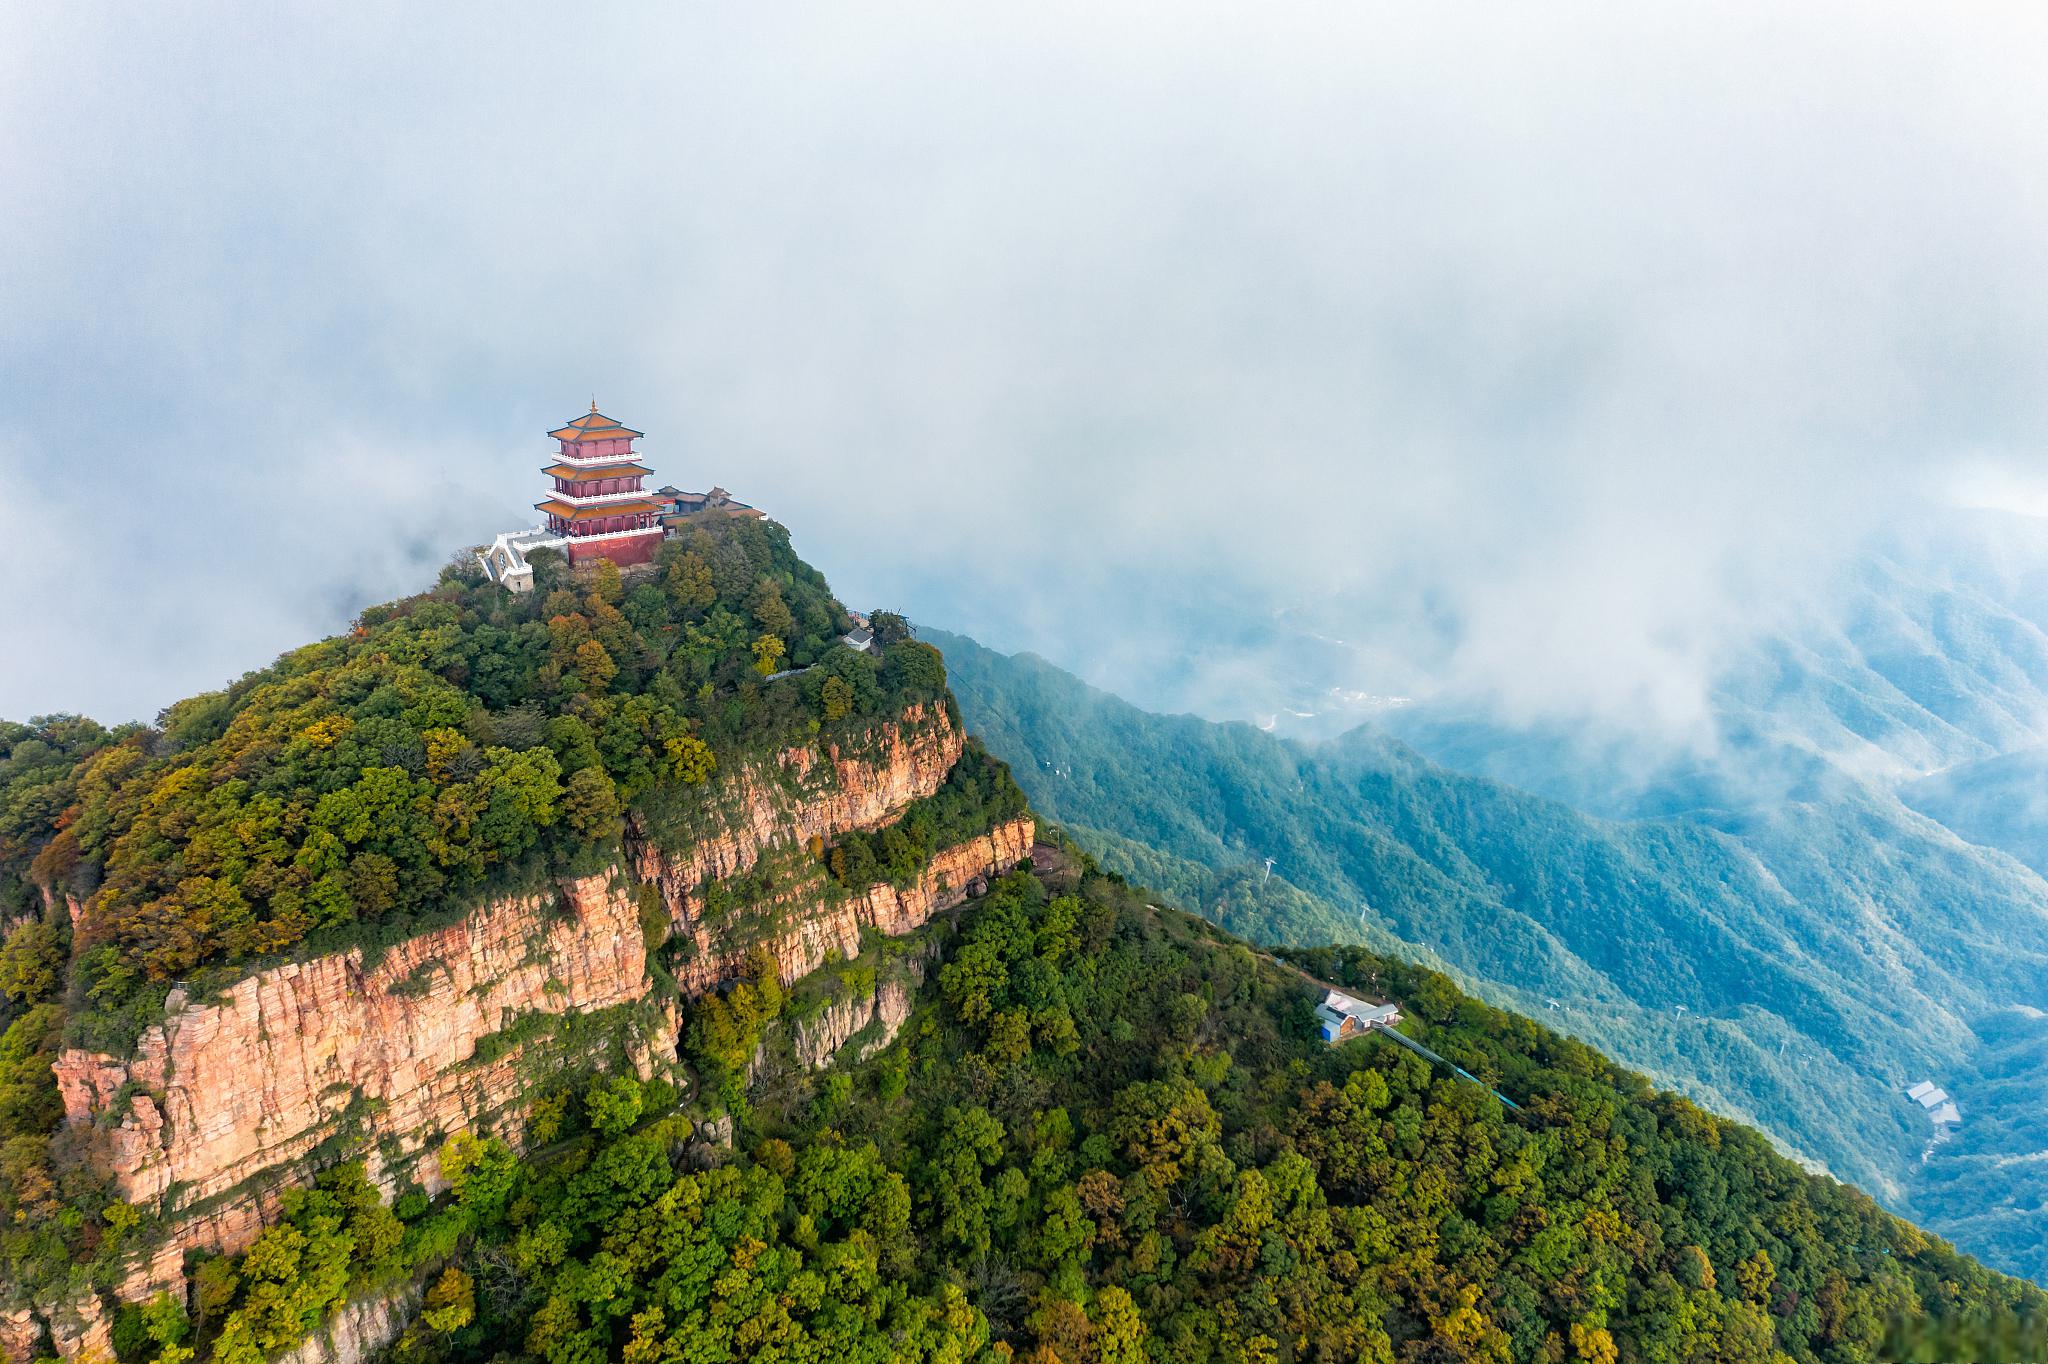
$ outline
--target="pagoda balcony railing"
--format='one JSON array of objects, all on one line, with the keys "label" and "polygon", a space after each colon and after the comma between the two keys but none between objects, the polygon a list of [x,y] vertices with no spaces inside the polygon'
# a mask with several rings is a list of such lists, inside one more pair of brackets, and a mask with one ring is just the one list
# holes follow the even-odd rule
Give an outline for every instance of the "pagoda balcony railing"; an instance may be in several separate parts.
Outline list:
[{"label": "pagoda balcony railing", "polygon": [[648,500],[661,501],[661,499],[642,491],[578,495],[557,490],[553,496],[561,500],[580,506],[592,506],[627,500]]},{"label": "pagoda balcony railing", "polygon": [[604,455],[579,455],[570,453],[565,450],[558,453],[555,457],[557,461],[581,467],[600,467],[606,465],[614,465],[624,462],[639,463],[643,458],[641,452],[629,449],[627,451]]},{"label": "pagoda balcony railing", "polygon": [[658,522],[653,526],[616,531],[592,533],[579,533],[571,532],[563,538],[581,545],[598,542],[664,533],[664,529]]}]

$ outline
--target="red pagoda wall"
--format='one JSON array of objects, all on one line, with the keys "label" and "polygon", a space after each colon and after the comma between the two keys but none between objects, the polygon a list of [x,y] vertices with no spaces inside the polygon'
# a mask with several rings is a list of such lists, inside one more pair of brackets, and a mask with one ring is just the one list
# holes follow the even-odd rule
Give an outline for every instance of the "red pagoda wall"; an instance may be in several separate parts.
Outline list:
[{"label": "red pagoda wall", "polygon": [[643,474],[627,477],[573,480],[556,477],[554,481],[556,492],[576,496],[584,496],[645,491],[642,487]]},{"label": "red pagoda wall", "polygon": [[568,557],[572,566],[588,564],[605,557],[622,567],[648,563],[653,561],[664,537],[658,530],[642,535],[612,540],[604,540],[585,545],[572,538],[568,546]]},{"label": "red pagoda wall", "polygon": [[562,457],[587,460],[602,457],[631,456],[631,439],[620,438],[615,439],[588,441],[559,441]]}]

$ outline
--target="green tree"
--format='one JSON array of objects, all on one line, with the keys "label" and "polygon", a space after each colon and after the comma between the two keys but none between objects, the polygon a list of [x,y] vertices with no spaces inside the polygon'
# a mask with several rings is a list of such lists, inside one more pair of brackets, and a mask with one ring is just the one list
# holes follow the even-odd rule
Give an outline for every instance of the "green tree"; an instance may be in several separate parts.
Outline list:
[{"label": "green tree", "polygon": [[475,1319],[476,1309],[473,1277],[451,1264],[426,1293],[421,1320],[429,1329],[446,1335],[469,1325]]},{"label": "green tree", "polygon": [[561,804],[562,815],[571,829],[586,841],[603,841],[615,837],[619,831],[622,809],[617,786],[602,768],[592,767],[577,771],[569,778]]},{"label": "green tree", "polygon": [[1098,1294],[1091,1316],[1094,1346],[1099,1364],[1145,1364],[1146,1327],[1136,1303],[1129,1292],[1120,1286],[1110,1285]]},{"label": "green tree", "polygon": [[879,644],[885,647],[907,641],[912,638],[912,630],[908,619],[899,612],[880,610],[871,613],[869,618],[871,631]]},{"label": "green tree", "polygon": [[184,1305],[167,1292],[161,1291],[143,1306],[141,1316],[145,1336],[155,1347],[155,1364],[185,1364],[196,1352],[185,1344],[190,1332],[190,1323]]},{"label": "green tree", "polygon": [[1213,1143],[1220,1133],[1220,1121],[1202,1091],[1187,1082],[1149,1081],[1127,1086],[1115,1099],[1109,1135],[1154,1185],[1163,1187],[1178,1182],[1191,1166],[1203,1146]]},{"label": "green tree", "polygon": [[791,611],[783,599],[778,584],[772,579],[764,577],[759,580],[749,596],[747,604],[754,623],[765,634],[786,640],[794,633],[795,623]]},{"label": "green tree", "polygon": [[943,1142],[928,1168],[927,1194],[938,1211],[937,1231],[943,1241],[968,1257],[986,1253],[989,1248],[991,1195],[983,1180],[983,1169],[997,1165],[1002,1159],[1002,1128],[986,1110],[976,1106],[950,1109],[945,1118]]},{"label": "green tree", "polygon": [[0,993],[19,1004],[32,1003],[46,998],[55,992],[63,963],[64,943],[55,925],[43,920],[31,920],[16,927],[6,938],[4,947],[0,947]]},{"label": "green tree", "polygon": [[466,1131],[456,1133],[440,1148],[439,1161],[443,1177],[447,1179],[459,1206],[482,1224],[494,1223],[502,1215],[518,1176],[518,1162],[504,1142],[495,1136],[478,1137]]},{"label": "green tree", "polygon": [[828,722],[844,719],[852,712],[854,704],[854,690],[852,684],[841,676],[831,676],[824,679],[821,689],[821,697],[823,718]]},{"label": "green tree", "polygon": [[709,779],[716,767],[716,760],[710,747],[693,736],[679,735],[666,739],[665,744],[669,775],[686,784],[699,784]]},{"label": "green tree", "polygon": [[684,551],[675,558],[667,573],[665,581],[670,596],[681,606],[687,609],[699,610],[710,607],[717,599],[709,564],[696,551]]},{"label": "green tree", "polygon": [[642,1112],[643,1094],[641,1085],[634,1077],[621,1075],[605,1081],[594,1082],[585,1094],[585,1110],[591,1127],[600,1133],[615,1134],[627,1131],[637,1122]]},{"label": "green tree", "polygon": [[574,669],[586,688],[593,693],[602,693],[609,688],[618,671],[617,665],[602,643],[594,639],[585,639],[574,650]]}]

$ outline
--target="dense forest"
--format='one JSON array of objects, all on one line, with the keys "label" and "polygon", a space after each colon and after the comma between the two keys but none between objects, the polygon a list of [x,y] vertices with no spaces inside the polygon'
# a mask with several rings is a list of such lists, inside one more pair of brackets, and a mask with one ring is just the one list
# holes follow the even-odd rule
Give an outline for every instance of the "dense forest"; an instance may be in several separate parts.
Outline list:
[{"label": "dense forest", "polygon": [[[380,1205],[351,1166],[332,1171],[244,1256],[203,1266],[193,1313],[165,1300],[123,1314],[124,1359],[179,1364],[197,1350],[240,1364],[290,1344],[348,1295],[410,1280],[425,1287],[424,1310],[393,1351],[400,1364],[523,1358],[554,1364],[720,1360],[1352,1361],[1740,1361],[2001,1358],[2040,1344],[2048,1294],[1985,1270],[1833,1181],[1803,1173],[1760,1138],[1618,1069],[1585,1046],[1462,996],[1445,977],[1355,948],[1294,953],[1310,972],[1406,1001],[1416,1036],[1518,1101],[1520,1111],[1371,1037],[1330,1049],[1314,1038],[1309,985],[1292,970],[1076,861],[1039,879],[1017,873],[961,917],[921,1001],[898,1041],[860,1066],[781,1074],[735,1105],[731,1144],[699,1140],[668,1086],[603,1075],[540,1109],[535,1155],[519,1160],[499,1141],[457,1137],[442,1156],[453,1196]],[[742,1000],[750,1042],[783,1008],[782,991],[765,980]]]},{"label": "dense forest", "polygon": [[[926,632],[946,651],[952,685],[971,727],[1011,761],[1032,802],[1115,868],[1159,885],[1253,940],[1303,944],[1358,940],[1432,960],[1495,1000],[1544,1017],[1720,1111],[1758,1123],[1795,1150],[2010,1270],[2048,1278],[2048,1176],[2027,1155],[2040,1149],[2035,1093],[2047,1056],[2031,1011],[2048,990],[2048,892],[2024,869],[1968,846],[1878,795],[1720,816],[1606,821],[1496,782],[1448,771],[1370,728],[1313,747],[1280,740],[1248,726],[1145,713],[1031,656],[1004,657],[961,638]],[[1902,1090],[1930,1076],[1964,1097],[1963,1135],[1923,1165],[1931,1127]]]},{"label": "dense forest", "polygon": [[[366,610],[347,633],[295,650],[221,691],[174,704],[153,724],[109,729],[71,716],[0,725],[0,1251],[26,1278],[105,1258],[118,1250],[134,1212],[110,1207],[76,1136],[56,1132],[61,1111],[49,1064],[63,1041],[120,1051],[158,1011],[174,982],[196,997],[280,955],[401,939],[498,894],[611,861],[629,811],[645,836],[661,841],[686,793],[737,757],[820,736],[857,739],[869,725],[916,702],[950,705],[941,660],[895,617],[877,615],[878,654],[841,646],[850,618],[773,522],[711,521],[666,544],[655,571],[626,580],[610,563],[574,576],[551,551],[536,555],[536,591],[509,595],[460,557],[430,593]],[[1001,792],[988,774],[979,789],[954,793],[937,811]]]}]

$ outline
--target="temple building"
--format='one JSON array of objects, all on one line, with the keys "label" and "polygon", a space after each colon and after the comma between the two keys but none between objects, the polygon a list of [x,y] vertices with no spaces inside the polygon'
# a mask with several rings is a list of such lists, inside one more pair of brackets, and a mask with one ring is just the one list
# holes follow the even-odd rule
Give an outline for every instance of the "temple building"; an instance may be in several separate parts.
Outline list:
[{"label": "temple building", "polygon": [[642,483],[648,472],[632,445],[643,433],[623,426],[599,412],[593,400],[590,412],[547,434],[559,442],[559,455],[542,472],[553,481],[553,493],[535,506],[544,514],[546,529],[565,540],[565,551],[572,567],[605,557],[622,566],[651,561],[663,535],[661,500],[643,490]]},{"label": "temple building", "polygon": [[542,526],[502,534],[477,556],[490,578],[513,591],[529,591],[534,583],[526,554],[539,547],[560,550],[573,567],[608,558],[623,567],[652,561],[665,533],[661,517],[672,508],[666,499],[643,489],[648,472],[633,444],[642,434],[599,412],[593,399],[589,412],[547,434],[559,444],[554,460],[541,471],[551,480],[551,493],[535,506],[543,515]]},{"label": "temple building", "polygon": [[760,509],[736,500],[723,488],[715,486],[707,493],[689,492],[665,485],[658,492],[665,505],[664,524],[671,531],[680,530],[690,518],[704,516],[749,519],[763,519],[765,514]]}]

